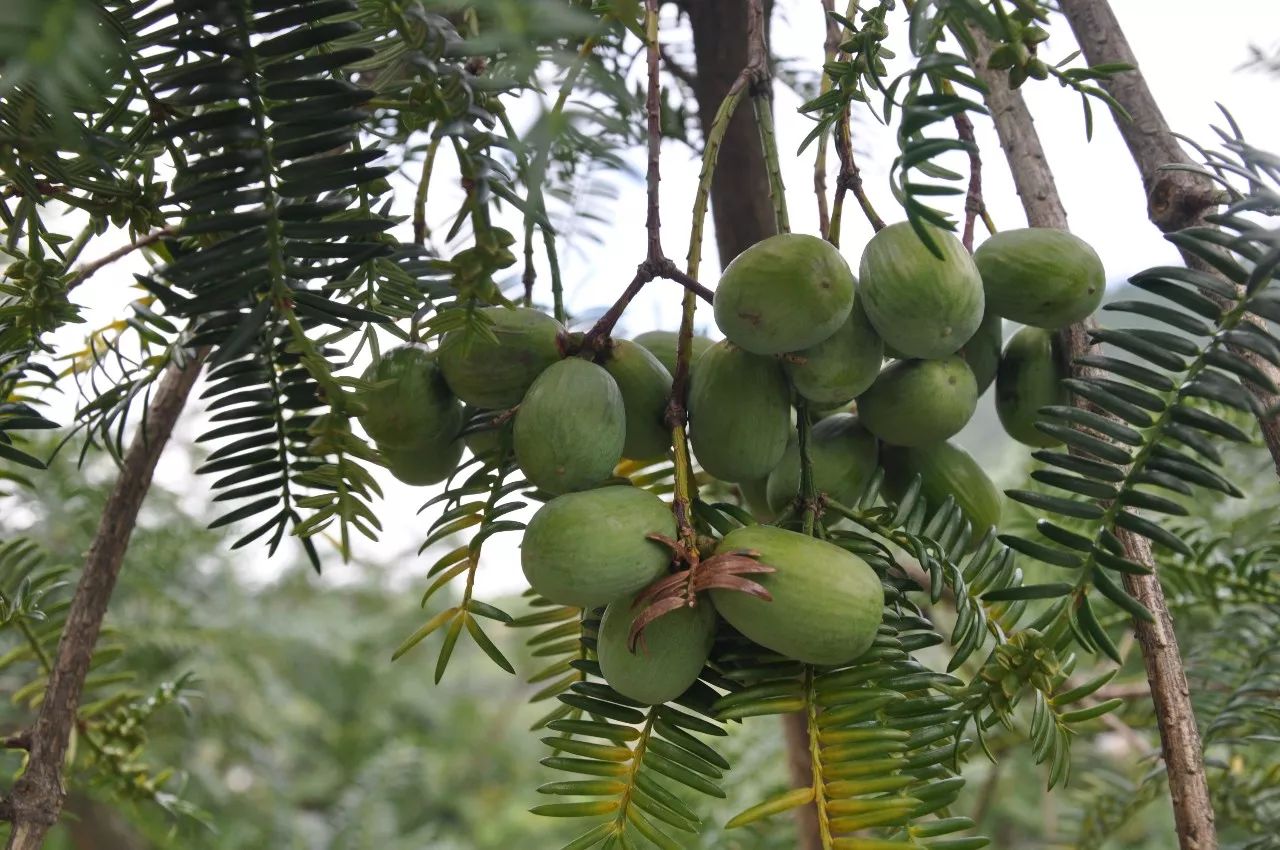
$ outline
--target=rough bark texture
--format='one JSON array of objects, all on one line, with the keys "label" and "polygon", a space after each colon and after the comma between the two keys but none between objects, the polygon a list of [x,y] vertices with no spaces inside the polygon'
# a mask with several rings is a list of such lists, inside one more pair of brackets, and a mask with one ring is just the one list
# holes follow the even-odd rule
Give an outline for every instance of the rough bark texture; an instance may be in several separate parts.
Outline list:
[{"label": "rough bark texture", "polygon": [[[777,233],[769,192],[768,175],[752,110],[739,108],[730,122],[712,180],[711,203],[718,250],[722,267],[752,244]],[[743,0],[690,0],[684,5],[691,23],[696,59],[696,89],[700,124],[704,134],[709,130],[721,102],[748,60],[747,20]],[[772,13],[772,0],[764,3],[766,21]]]},{"label": "rough bark texture", "polygon": [[[1219,202],[1215,186],[1207,177],[1181,170],[1163,170],[1165,166],[1192,162],[1173,134],[1151,92],[1114,13],[1106,0],[1062,0],[1061,9],[1071,26],[1086,60],[1091,64],[1125,63],[1138,69],[1117,74],[1101,84],[1122,105],[1132,120],[1117,117],[1116,123],[1141,176],[1147,194],[1149,219],[1164,233],[1200,225]],[[1280,470],[1280,415],[1260,416],[1258,421],[1278,474]],[[1231,349],[1267,375],[1276,386],[1280,386],[1280,369],[1251,351],[1235,348]],[[1250,384],[1248,388],[1260,402],[1262,410],[1279,410],[1280,396]],[[1199,258],[1183,252],[1189,266],[1211,273],[1216,272]]]},{"label": "rough bark texture", "polygon": [[[1154,575],[1125,577],[1125,588],[1153,614],[1154,623],[1135,620],[1135,632],[1141,647],[1157,717],[1181,850],[1210,850],[1217,847],[1213,813],[1203,766],[1202,746],[1191,705],[1187,680],[1169,613],[1158,578]],[[978,75],[989,88],[989,106],[1030,225],[1067,229],[1067,219],[1031,116],[1019,92],[1009,89],[1006,74],[986,68],[985,61],[992,47],[980,33],[974,33],[980,52],[974,63]],[[1128,558],[1149,566],[1153,564],[1149,543],[1145,538],[1118,530]],[[1062,332],[1072,359],[1088,351],[1090,343],[1084,322]]]},{"label": "rough bark texture", "polygon": [[104,509],[70,607],[40,711],[31,732],[28,766],[6,801],[12,825],[8,850],[39,850],[48,831],[59,818],[65,801],[62,769],[93,652],[138,514],[158,461],[200,370],[201,358],[197,358],[182,369],[170,367],[158,385],[147,412],[145,428],[134,437]]},{"label": "rough bark texture", "polygon": [[[753,114],[750,109],[739,108],[729,125],[712,182],[711,199],[717,246],[722,267],[752,244],[777,233],[765,162]],[[691,0],[683,5],[691,23],[696,57],[696,87],[700,123],[704,134],[709,130],[720,103],[749,59],[747,23],[742,0]],[[802,787],[812,784],[805,717],[791,714],[783,719],[788,747],[788,764],[795,786]],[[802,850],[822,850],[815,811],[810,805],[796,809]],[[773,2],[766,0],[764,7],[767,21],[771,14]]]}]

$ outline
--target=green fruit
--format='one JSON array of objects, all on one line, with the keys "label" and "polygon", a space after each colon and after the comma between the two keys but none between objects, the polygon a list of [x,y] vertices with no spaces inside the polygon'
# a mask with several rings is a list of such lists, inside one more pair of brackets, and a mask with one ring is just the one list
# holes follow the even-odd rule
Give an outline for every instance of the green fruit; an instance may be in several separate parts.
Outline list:
[{"label": "green fruit", "polygon": [[1070,404],[1070,395],[1062,380],[1067,377],[1066,360],[1053,332],[1035,327],[1025,327],[1014,335],[1004,349],[996,380],[996,409],[1001,423],[1008,434],[1018,441],[1031,446],[1044,447],[1058,445],[1061,441],[1037,429],[1035,425],[1040,407]]},{"label": "green fruit", "polygon": [[953,356],[937,360],[899,360],[886,367],[869,390],[858,398],[857,407],[863,426],[885,442],[895,445],[916,446],[942,441],[960,431],[973,415],[977,401],[977,386],[972,372],[961,357]]},{"label": "green fruit", "polygon": [[[860,425],[856,416],[848,413],[837,413],[812,425],[808,447],[816,489],[843,504],[850,504],[860,493],[868,478],[878,468],[877,440]],[[769,477],[767,487],[767,503],[775,513],[781,513],[799,492],[801,471],[798,443],[792,442],[778,465]]]},{"label": "green fruit", "polygon": [[658,617],[646,626],[634,653],[627,648],[629,632],[634,619],[643,609],[633,606],[634,596],[628,596],[611,602],[605,610],[599,626],[596,652],[602,675],[608,684],[621,695],[648,705],[663,704],[681,695],[695,682],[706,663],[713,642],[716,614],[709,599],[700,598],[694,608],[681,608]]},{"label": "green fruit", "polygon": [[752,354],[726,340],[711,347],[700,357],[692,374],[688,402],[691,442],[694,455],[705,470],[714,477],[731,482],[765,478],[782,458],[791,432],[790,393],[782,368],[776,359]]},{"label": "green fruit", "polygon": [[645,460],[662,457],[671,446],[671,433],[665,422],[666,408],[671,391],[672,379],[670,373],[650,351],[637,343],[627,340],[615,340],[608,357],[603,366],[615,381],[621,394],[625,412],[625,437],[623,453],[626,458]]},{"label": "green fruit", "polygon": [[851,310],[855,284],[853,275],[838,249],[820,238],[802,234],[779,234],[756,243],[732,260],[722,275],[716,289],[713,307],[717,325],[731,341],[749,352],[765,355],[801,350],[818,344],[836,332]]},{"label": "green fruit", "polygon": [[460,440],[453,440],[447,443],[426,442],[421,444],[404,446],[391,446],[379,444],[379,448],[390,472],[400,481],[415,486],[424,486],[438,483],[446,479],[457,469],[462,453],[463,445]]},{"label": "green fruit", "polygon": [[784,368],[792,384],[800,395],[816,404],[833,406],[845,403],[867,389],[878,374],[883,358],[883,344],[868,320],[859,299],[855,298],[849,318],[832,336],[810,348],[793,353],[804,362],[784,361]]},{"label": "green fruit", "polygon": [[1003,341],[1002,317],[988,309],[984,315],[982,322],[975,334],[966,342],[959,352],[974,373],[979,395],[982,395],[995,379]]},{"label": "green fruit", "polygon": [[485,409],[506,409],[518,404],[539,374],[562,357],[559,340],[564,329],[555,319],[536,310],[525,308],[485,307],[477,311],[492,321],[487,329],[498,341],[487,339],[481,332],[456,330],[446,334],[440,348],[440,364],[449,386],[456,395],[468,404]]},{"label": "green fruit", "polygon": [[[655,355],[673,377],[676,373],[678,336],[678,332],[659,330],[654,330],[636,336],[634,341]],[[691,337],[691,349],[690,364],[695,361],[714,342],[705,336],[695,335]]]},{"label": "green fruit", "polygon": [[1057,329],[1085,319],[1097,309],[1105,293],[1105,272],[1100,258],[1087,243],[1067,231],[1048,228],[1025,228],[999,232],[988,239],[975,251],[974,259],[981,273],[989,308],[1001,316],[1020,323],[1050,329]]},{"label": "green fruit", "polygon": [[749,576],[770,591],[773,601],[766,601],[736,590],[714,589],[710,592],[716,609],[727,622],[752,641],[792,659],[818,665],[844,664],[863,654],[872,644],[883,616],[884,594],[878,575],[861,558],[830,543],[776,527],[756,525],[739,528],[726,535],[717,548],[717,553],[745,550],[758,551],[760,561],[777,569],[774,573]]},{"label": "green fruit", "polygon": [[776,514],[769,506],[767,498],[767,478],[765,479],[753,479],[737,482],[743,504],[755,519],[760,522],[770,522],[776,518]]},{"label": "green fruit", "polygon": [[861,282],[860,295],[869,320],[887,345],[908,357],[937,358],[952,354],[971,338],[982,321],[984,306],[983,283],[976,266],[961,242],[949,232],[930,227],[929,233],[942,253],[941,259],[933,254],[907,222],[886,226],[869,241],[862,256],[859,273]]},{"label": "green fruit", "polygon": [[625,417],[623,401],[616,382],[602,367],[581,358],[571,358],[555,363],[538,376],[521,403],[514,420],[513,444],[517,462],[529,481],[546,492],[561,493],[594,487],[610,476],[621,458],[625,434]]},{"label": "green fruit", "polygon": [[1002,510],[1002,495],[970,454],[950,441],[929,446],[889,449],[884,454],[885,490],[892,499],[900,501],[915,475],[921,476],[921,493],[931,513],[951,496],[972,528],[971,545],[981,539],[992,526],[998,526]]},{"label": "green fruit", "polygon": [[366,433],[383,447],[407,447],[435,443],[445,446],[450,445],[465,421],[463,409],[445,383],[433,353],[423,345],[409,344],[388,350],[363,373],[362,380],[378,386],[360,393],[360,400],[367,410],[358,418]]},{"label": "green fruit", "polygon": [[628,486],[613,486],[559,496],[541,507],[528,523],[521,546],[521,565],[531,588],[552,603],[588,608],[598,607],[638,592],[666,572],[672,553],[667,547],[646,537],[650,533],[675,538],[676,522],[668,505],[651,492]]}]

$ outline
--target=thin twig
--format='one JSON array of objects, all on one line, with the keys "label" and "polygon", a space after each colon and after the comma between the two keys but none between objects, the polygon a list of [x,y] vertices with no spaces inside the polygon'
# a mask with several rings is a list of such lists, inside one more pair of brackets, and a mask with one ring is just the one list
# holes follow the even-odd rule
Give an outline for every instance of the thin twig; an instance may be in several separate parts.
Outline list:
[{"label": "thin twig", "polygon": [[658,24],[657,0],[646,0],[647,79],[646,108],[647,130],[647,168],[646,173],[647,207],[646,221],[647,247],[646,260],[656,261],[664,257],[661,242],[659,197],[661,143],[661,109],[659,79],[660,51]]},{"label": "thin twig", "polygon": [[12,826],[7,850],[39,850],[48,831],[58,820],[65,799],[62,772],[71,734],[96,643],[138,514],[160,457],[201,368],[205,352],[201,352],[182,367],[170,366],[154,395],[144,423],[125,456],[119,475],[109,496],[68,611],[65,626],[37,719],[30,732],[29,758],[25,769],[5,803]]},{"label": "thin twig", "polygon": [[[1141,647],[1157,717],[1181,850],[1212,850],[1217,846],[1213,811],[1204,772],[1202,747],[1191,704],[1186,676],[1160,580],[1154,575],[1125,575],[1125,589],[1152,614],[1152,622],[1135,619],[1134,628]],[[972,58],[976,74],[988,86],[987,101],[1030,225],[1067,230],[1067,217],[1032,119],[1019,91],[1010,89],[1006,74],[986,67],[993,46],[982,32],[971,29],[980,56]],[[1081,322],[1062,331],[1064,347],[1077,374],[1088,373],[1074,362],[1090,350],[1089,322]],[[1153,561],[1148,540],[1123,530],[1116,530],[1128,559],[1150,567]]]},{"label": "thin twig", "polygon": [[170,226],[153,231],[139,238],[133,242],[107,254],[99,259],[83,265],[73,272],[66,285],[67,292],[74,289],[103,268],[135,251],[153,244],[176,233],[176,228]]},{"label": "thin twig", "polygon": [[4,749],[19,750],[29,750],[31,746],[31,735],[30,730],[24,730],[8,736],[0,740],[0,744]]},{"label": "thin twig", "polygon": [[958,138],[968,144],[968,155],[970,166],[970,177],[965,204],[965,217],[962,235],[962,242],[967,251],[973,252],[976,219],[986,215],[986,209],[982,194],[981,159],[971,120],[965,113],[961,112],[955,115],[953,119]]},{"label": "thin twig", "polygon": [[[830,213],[827,192],[827,168],[826,163],[830,137],[825,133],[819,137],[815,160],[813,181],[818,211],[820,233],[827,235],[830,230]],[[834,11],[834,0],[821,0],[824,16],[825,27],[824,54],[825,63],[829,64],[835,59],[839,44],[839,27],[832,15]],[[824,67],[821,77],[820,95],[825,94],[830,90],[832,82]]]}]

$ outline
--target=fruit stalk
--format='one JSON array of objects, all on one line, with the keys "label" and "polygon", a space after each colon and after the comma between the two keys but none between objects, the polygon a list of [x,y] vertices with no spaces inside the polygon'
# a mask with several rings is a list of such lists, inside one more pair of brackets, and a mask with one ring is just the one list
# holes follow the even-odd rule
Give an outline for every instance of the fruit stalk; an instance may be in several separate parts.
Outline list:
[{"label": "fruit stalk", "polygon": [[[1203,751],[1190,700],[1187,679],[1161,585],[1155,573],[1144,576],[1125,576],[1126,589],[1152,613],[1153,623],[1135,618],[1134,626],[1143,654],[1159,727],[1181,850],[1214,850],[1217,846],[1213,810],[1204,771]],[[1029,224],[1067,230],[1067,216],[1030,114],[1019,92],[1010,88],[1005,73],[988,68],[985,59],[994,48],[983,32],[970,28],[979,55],[971,58],[977,75],[988,87],[987,101]],[[1067,327],[1062,336],[1072,360],[1089,352],[1088,321]],[[1118,530],[1127,557],[1149,567],[1154,564],[1148,542],[1136,535]]]}]

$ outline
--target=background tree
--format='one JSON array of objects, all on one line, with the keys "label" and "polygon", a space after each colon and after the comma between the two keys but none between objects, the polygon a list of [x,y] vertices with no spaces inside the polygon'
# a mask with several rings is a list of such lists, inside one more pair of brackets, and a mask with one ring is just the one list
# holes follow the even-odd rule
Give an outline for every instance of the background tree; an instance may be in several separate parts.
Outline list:
[{"label": "background tree", "polygon": [[[46,478],[37,431],[58,427],[47,405],[59,388],[80,391],[69,431],[89,464],[102,448],[119,466],[73,594],[30,541],[3,548],[4,625],[17,643],[5,662],[29,668],[14,693],[32,714],[6,741],[26,758],[2,808],[13,848],[37,848],[62,812],[66,763],[100,777],[119,796],[190,813],[165,773],[142,762],[140,727],[160,723],[191,684],[159,663],[148,679],[169,678],[149,699],[101,668],[114,659],[97,641],[157,461],[200,374],[209,423],[199,436],[219,510],[211,525],[275,552],[288,534],[318,569],[322,541],[348,559],[381,530],[377,449],[350,428],[374,386],[351,367],[389,341],[492,334],[481,305],[521,299],[568,321],[561,264],[582,234],[575,223],[601,211],[597,174],[618,170],[633,146],[647,149],[648,223],[635,277],[578,343],[600,352],[632,297],[660,277],[685,290],[670,415],[672,456],[655,467],[620,467],[636,484],[671,494],[685,545],[750,521],[727,490],[688,463],[684,403],[708,201],[722,263],[790,223],[773,122],[767,3],[691,3],[667,23],[692,28],[695,77],[668,53],[658,4],[485,3],[443,7],[399,2],[75,2],[14,4],[3,81],[5,276],[0,288],[0,459],[22,505]],[[690,831],[727,762],[704,737],[745,716],[786,714],[795,789],[756,796],[736,819],[765,847],[779,835],[754,822],[793,808],[810,847],[976,847],[1001,775],[992,768],[972,809],[959,796],[974,750],[1009,750],[1024,728],[1054,787],[1070,773],[1072,738],[1107,722],[1131,749],[1152,746],[1141,730],[1158,727],[1164,764],[1144,776],[1091,775],[1078,829],[1085,845],[1120,827],[1167,784],[1182,847],[1216,847],[1215,807],[1226,839],[1265,847],[1276,816],[1266,794],[1275,720],[1256,699],[1275,690],[1268,657],[1273,541],[1246,521],[1229,532],[1203,494],[1262,494],[1224,476],[1221,441],[1276,445],[1274,296],[1268,288],[1277,264],[1275,165],[1229,122],[1221,153],[1197,147],[1195,167],[1166,128],[1105,3],[1062,3],[1090,66],[1039,55],[1050,15],[1041,4],[949,1],[830,10],[823,83],[802,110],[817,121],[804,151],[836,152],[835,197],[827,199],[825,164],[814,171],[823,235],[837,244],[850,195],[877,231],[885,223],[865,193],[855,160],[851,115],[864,109],[894,126],[901,149],[892,177],[896,198],[920,234],[956,215],[968,248],[985,213],[973,122],[991,114],[1031,224],[1066,229],[1066,215],[1018,87],[1051,76],[1126,127],[1156,223],[1187,256],[1189,268],[1157,267],[1132,280],[1148,297],[1112,305],[1142,322],[1122,329],[1075,326],[1064,331],[1078,407],[1049,409],[1041,423],[1075,451],[1039,454],[1033,485],[1009,493],[1039,521],[1011,524],[971,553],[959,508],[926,504],[917,486],[883,498],[876,477],[857,499],[820,517],[805,447],[810,413],[798,409],[803,495],[795,520],[872,561],[890,594],[890,618],[873,655],[836,674],[804,668],[766,671],[728,650],[678,705],[639,710],[600,684],[591,654],[592,618],[533,599],[527,613],[477,598],[475,576],[498,535],[522,529],[518,472],[503,451],[471,458],[431,504],[429,614],[395,652],[398,657],[430,638],[439,682],[464,636],[499,666],[514,669],[506,625],[533,627],[535,701],[551,704],[551,765],[625,780],[550,782],[544,794],[600,798],[537,806],[543,815],[607,815],[570,844],[680,844],[663,830]],[[400,744],[414,713],[359,726],[291,804],[301,809],[362,787],[351,829],[390,840],[430,839],[451,810],[402,819],[395,787],[382,788],[370,754]],[[689,140],[703,159],[683,271],[664,253],[658,199],[662,135]],[[92,277],[113,262],[142,254],[152,262],[108,324],[91,332],[83,349],[50,342],[82,313],[69,294],[85,284],[125,292]],[[1227,611],[1258,626],[1248,634],[1187,617],[1207,648],[1191,657],[1203,744],[1168,608]],[[362,690],[334,692],[281,664],[248,680],[290,690],[340,716],[363,716]],[[895,734],[860,750],[819,733],[839,713],[873,718]],[[1115,665],[1131,660],[1129,616],[1145,663],[1153,715],[1115,689]],[[388,617],[354,633],[326,663],[359,680],[359,648],[382,643]],[[435,199],[454,176],[463,190],[446,219]],[[518,114],[527,94],[555,91],[539,116]],[[897,61],[884,42],[901,25],[912,56]],[[240,627],[223,635],[216,655],[235,659]],[[287,586],[242,604],[289,599]],[[374,800],[395,813],[375,824]],[[943,167],[959,156],[967,176]]]}]

